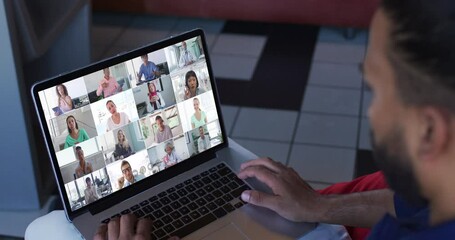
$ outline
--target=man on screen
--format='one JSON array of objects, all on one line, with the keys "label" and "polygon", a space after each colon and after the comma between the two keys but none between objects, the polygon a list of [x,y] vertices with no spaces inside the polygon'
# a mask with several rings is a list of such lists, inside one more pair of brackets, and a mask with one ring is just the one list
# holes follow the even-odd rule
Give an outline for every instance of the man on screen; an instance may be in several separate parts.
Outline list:
[{"label": "man on screen", "polygon": [[159,77],[161,74],[158,68],[154,62],[150,61],[148,61],[148,55],[146,54],[147,55],[142,55],[141,58],[143,62],[140,67],[140,69],[138,73],[137,74],[137,78],[138,82],[139,82],[143,81],[141,79],[143,75],[145,80],[146,81],[150,81],[155,79]]},{"label": "man on screen", "polygon": [[96,187],[92,185],[91,178],[89,177],[87,177],[85,181],[87,186],[85,190],[84,189],[85,199],[86,204],[92,203],[93,202],[99,199],[96,189]]},{"label": "man on screen", "polygon": [[156,116],[155,120],[158,127],[158,129],[155,136],[155,141],[156,143],[160,143],[165,141],[173,137],[172,131],[171,130],[169,126],[164,124],[164,121],[161,116]]},{"label": "man on screen", "polygon": [[126,187],[138,181],[142,180],[143,177],[138,175],[139,176],[134,176],[131,166],[128,161],[122,161],[121,165],[121,169],[122,173],[123,176],[118,179],[118,183],[119,189],[123,189],[121,188]]},{"label": "man on screen", "polygon": [[85,158],[84,153],[81,147],[79,146],[78,146],[75,148],[76,152],[76,156],[79,161],[78,167],[75,170],[76,179],[77,178],[83,177],[83,176],[92,172],[93,170],[92,164],[86,161]]},{"label": "man on screen", "polygon": [[201,125],[199,128],[199,132],[200,136],[198,140],[198,152],[200,153],[206,150],[211,147],[209,137],[207,137],[206,138],[204,129]]}]

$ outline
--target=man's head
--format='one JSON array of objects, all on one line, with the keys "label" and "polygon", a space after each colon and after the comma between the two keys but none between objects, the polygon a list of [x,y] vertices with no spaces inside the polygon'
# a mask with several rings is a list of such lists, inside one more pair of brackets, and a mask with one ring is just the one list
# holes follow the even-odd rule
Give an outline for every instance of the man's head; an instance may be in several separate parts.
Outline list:
[{"label": "man's head", "polygon": [[148,60],[148,55],[146,54],[141,56],[141,60],[142,60],[144,64],[147,64]]},{"label": "man's head", "polygon": [[184,42],[183,40],[182,45],[183,50],[187,50],[187,46],[185,40]]},{"label": "man's head", "polygon": [[[454,125],[455,101],[455,47],[453,43],[455,37],[455,10],[450,0],[423,1],[401,0],[383,0],[381,7],[374,17],[371,27],[370,41],[364,65],[365,77],[373,92],[373,99],[368,114],[371,121],[373,146],[378,165],[383,170],[391,188],[407,200],[421,205],[433,195],[436,187],[449,172],[447,167],[455,160],[455,155],[449,146],[454,144],[453,135],[455,131]],[[436,172],[441,173],[436,177],[432,177]]]},{"label": "man's head", "polygon": [[132,172],[132,169],[128,161],[122,161],[121,165],[121,169],[123,177],[130,182],[133,182],[134,176]]},{"label": "man's head", "polygon": [[92,184],[91,182],[91,178],[89,177],[88,176],[85,180],[87,187],[87,188],[91,188]]},{"label": "man's head", "polygon": [[105,68],[103,69],[104,77],[107,79],[109,79],[110,75],[110,71],[109,68]]},{"label": "man's head", "polygon": [[76,146],[75,151],[76,151],[76,155],[79,161],[82,162],[85,160],[84,153],[81,147],[80,146]]},{"label": "man's head", "polygon": [[199,131],[200,137],[204,138],[204,129],[201,125],[199,128]]}]

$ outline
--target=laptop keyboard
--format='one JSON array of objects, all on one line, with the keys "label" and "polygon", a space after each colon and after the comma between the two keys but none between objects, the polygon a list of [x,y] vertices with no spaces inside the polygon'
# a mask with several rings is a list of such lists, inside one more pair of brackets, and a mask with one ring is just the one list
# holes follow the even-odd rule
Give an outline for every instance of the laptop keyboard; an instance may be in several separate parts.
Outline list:
[{"label": "laptop keyboard", "polygon": [[224,216],[245,204],[240,198],[242,192],[250,188],[241,180],[223,163],[218,165],[168,189],[121,212],[101,222],[108,223],[110,219],[118,217],[125,214],[133,213],[139,218],[149,218],[153,220],[152,239],[166,239],[172,236],[177,236],[181,238],[195,231]]}]

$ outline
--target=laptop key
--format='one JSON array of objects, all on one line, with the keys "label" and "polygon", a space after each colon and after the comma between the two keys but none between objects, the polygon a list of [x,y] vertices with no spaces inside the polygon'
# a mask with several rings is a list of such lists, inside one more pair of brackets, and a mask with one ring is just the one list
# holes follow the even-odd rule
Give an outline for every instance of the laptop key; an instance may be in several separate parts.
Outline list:
[{"label": "laptop key", "polygon": [[210,212],[209,211],[205,206],[203,207],[202,207],[198,209],[199,213],[201,213],[201,215],[204,215]]},{"label": "laptop key", "polygon": [[221,206],[225,204],[225,201],[222,199],[216,199],[215,202],[218,206]]},{"label": "laptop key", "polygon": [[205,185],[203,189],[207,192],[213,192],[211,191],[216,190],[210,185],[206,185],[206,187]]},{"label": "laptop key", "polygon": [[228,203],[224,205],[223,208],[225,210],[228,212],[231,212],[235,210],[235,206],[234,208],[230,203]]},{"label": "laptop key", "polygon": [[116,214],[112,216],[111,219],[118,218],[122,216],[120,214]]},{"label": "laptop key", "polygon": [[194,210],[198,208],[198,205],[196,203],[192,202],[189,204],[188,203],[188,207],[190,210]]},{"label": "laptop key", "polygon": [[207,205],[208,209],[212,211],[216,209],[217,208],[219,207],[214,203],[212,202]]},{"label": "laptop key", "polygon": [[205,206],[207,203],[207,201],[205,200],[206,199],[200,198],[196,200],[196,203],[200,206]]},{"label": "laptop key", "polygon": [[165,216],[160,219],[166,224],[168,224],[172,222],[174,220],[168,215]]},{"label": "laptop key", "polygon": [[159,192],[158,197],[160,197],[161,198],[167,195],[167,193],[168,192],[164,191],[160,193]]},{"label": "laptop key", "polygon": [[156,201],[151,204],[154,209],[158,209],[162,207],[163,205],[158,201]]},{"label": "laptop key", "polygon": [[134,215],[138,218],[140,218],[144,216],[146,214],[141,210],[140,209],[136,211],[135,210]]},{"label": "laptop key", "polygon": [[162,229],[157,229],[159,230],[156,230],[152,233],[154,233],[156,237],[160,238],[164,238],[162,237],[166,236],[166,232]]},{"label": "laptop key", "polygon": [[192,201],[193,201],[199,197],[194,193],[190,193],[187,197]]},{"label": "laptop key", "polygon": [[131,213],[130,209],[126,209],[122,211],[121,214],[121,215],[125,215]]},{"label": "laptop key", "polygon": [[205,171],[200,174],[203,178],[204,177],[210,174],[209,173],[208,171],[207,171]]},{"label": "laptop key", "polygon": [[191,212],[189,215],[194,219],[196,219],[202,216],[201,215],[199,212],[195,211]]},{"label": "laptop key", "polygon": [[234,199],[230,194],[227,194],[222,197],[226,202],[228,202]]},{"label": "laptop key", "polygon": [[209,172],[213,173],[213,172],[217,171],[217,168],[215,167],[213,167],[209,169]]},{"label": "laptop key", "polygon": [[187,207],[183,207],[179,209],[179,212],[184,215],[188,214],[190,211]]},{"label": "laptop key", "polygon": [[206,195],[206,191],[203,189],[198,189],[196,192],[197,195],[202,197],[202,196]]},{"label": "laptop key", "polygon": [[220,169],[225,167],[226,165],[223,163],[221,163],[217,165],[217,168]]},{"label": "laptop key", "polygon": [[185,183],[183,184],[188,185],[190,184],[194,181],[191,179],[189,179],[183,182]]},{"label": "laptop key", "polygon": [[151,213],[153,210],[154,209],[150,206],[146,206],[141,209],[147,214]]},{"label": "laptop key", "polygon": [[211,193],[217,198],[221,197],[223,194],[221,191],[217,190],[216,190]]},{"label": "laptop key", "polygon": [[210,177],[206,176],[207,177],[202,178],[202,182],[206,184],[208,184],[212,182],[213,181]]},{"label": "laptop key", "polygon": [[153,212],[153,216],[157,219],[163,217],[164,215],[164,213],[160,210],[155,210],[157,211]]},{"label": "laptop key", "polygon": [[234,203],[234,207],[239,208],[243,206],[244,204],[241,202],[239,202],[235,204]]},{"label": "laptop key", "polygon": [[239,185],[235,182],[232,182],[228,183],[228,185],[231,189],[235,189],[239,187]]},{"label": "laptop key", "polygon": [[154,196],[150,198],[149,197],[149,202],[154,202],[154,201],[158,200],[158,196]]},{"label": "laptop key", "polygon": [[168,193],[172,193],[175,192],[176,189],[173,187],[169,188],[167,191]]},{"label": "laptop key", "polygon": [[196,188],[192,185],[187,185],[185,188],[185,190],[189,191],[187,192],[192,192],[196,190]]},{"label": "laptop key", "polygon": [[182,217],[181,220],[183,223],[187,224],[191,222],[192,221],[191,217],[190,217],[186,215]]},{"label": "laptop key", "polygon": [[172,225],[177,229],[182,227],[185,225],[181,222],[183,221],[177,220],[173,222]]},{"label": "laptop key", "polygon": [[203,227],[209,224],[217,219],[213,214],[208,214],[192,222],[185,226],[170,234],[168,235],[173,236],[177,236],[180,238],[182,238]]},{"label": "laptop key", "polygon": [[226,186],[223,186],[219,189],[224,193],[228,193],[232,190],[230,188]]},{"label": "laptop key", "polygon": [[231,174],[231,170],[229,168],[225,167],[226,168],[220,168],[222,169],[218,170],[218,174],[222,176],[225,176],[229,174],[230,172]]},{"label": "laptop key", "polygon": [[211,175],[210,173],[210,177],[212,180],[216,180],[220,178],[220,176],[216,173],[212,173]]},{"label": "laptop key", "polygon": [[179,199],[179,202],[183,205],[185,205],[189,203],[190,202],[188,198],[187,197],[183,197]]},{"label": "laptop key", "polygon": [[204,196],[204,199],[208,201],[209,202],[211,202],[215,200],[215,197],[211,194],[206,194],[208,195]]},{"label": "laptop key", "polygon": [[101,222],[105,224],[109,223],[110,219],[111,218],[108,218],[104,220]]},{"label": "laptop key", "polygon": [[184,184],[182,183],[180,183],[175,186],[176,189],[180,189],[184,187]]},{"label": "laptop key", "polygon": [[213,214],[218,218],[220,218],[226,215],[227,213],[224,209],[220,207],[220,208],[217,209],[213,211]]},{"label": "laptop key", "polygon": [[227,184],[231,181],[226,177],[222,177],[224,178],[220,178],[219,181],[223,184]]},{"label": "laptop key", "polygon": [[213,182],[212,181],[212,186],[216,189],[221,187],[222,185],[218,180]]},{"label": "laptop key", "polygon": [[160,220],[158,219],[154,221],[153,224],[156,229],[160,228],[165,225],[164,224],[161,220]]},{"label": "laptop key", "polygon": [[160,199],[160,202],[164,205],[166,205],[170,203],[171,201],[168,197],[164,197]]},{"label": "laptop key", "polygon": [[200,175],[197,175],[193,177],[192,180],[195,181],[199,180],[201,177]]},{"label": "laptop key", "polygon": [[172,208],[176,210],[180,208],[182,205],[177,201],[175,202],[173,202],[170,204]]},{"label": "laptop key", "polygon": [[145,206],[149,204],[149,201],[147,200],[142,201],[139,205],[141,206]]},{"label": "laptop key", "polygon": [[130,209],[133,211],[135,211],[141,207],[137,204],[135,205],[133,205]]},{"label": "laptop key", "polygon": [[177,192],[181,197],[185,196],[189,193],[184,189],[179,189]]},{"label": "laptop key", "polygon": [[177,211],[175,211],[171,213],[170,216],[174,219],[179,219],[182,215]]},{"label": "laptop key", "polygon": [[178,194],[174,192],[175,193],[171,193],[168,197],[173,201],[175,201],[179,198],[181,197],[178,195]]},{"label": "laptop key", "polygon": [[168,206],[164,206],[161,210],[165,213],[167,214],[173,211],[173,210],[170,206],[166,205]]},{"label": "laptop key", "polygon": [[162,228],[168,233],[170,233],[174,231],[176,229],[171,225],[167,225]]},{"label": "laptop key", "polygon": [[200,188],[204,186],[204,184],[200,181],[195,181],[193,184],[196,188]]}]

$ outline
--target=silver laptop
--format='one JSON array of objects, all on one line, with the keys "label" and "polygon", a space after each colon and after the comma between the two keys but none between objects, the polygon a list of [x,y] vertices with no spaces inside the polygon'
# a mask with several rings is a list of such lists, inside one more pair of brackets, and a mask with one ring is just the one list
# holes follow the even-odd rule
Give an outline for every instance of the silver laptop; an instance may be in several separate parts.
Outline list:
[{"label": "silver laptop", "polygon": [[140,218],[145,217],[154,219],[154,226],[151,235],[153,239],[165,239],[172,235],[187,239],[250,239],[297,238],[314,227],[309,224],[298,224],[287,221],[270,211],[245,204],[240,198],[241,192],[255,186],[237,178],[235,172],[243,159],[236,159],[235,150],[229,145],[221,113],[217,91],[202,30],[198,29],[134,50],[57,77],[35,84],[31,90],[67,217],[85,238],[91,239],[100,223],[108,223],[112,218],[131,213]]}]

